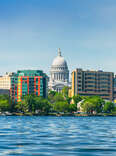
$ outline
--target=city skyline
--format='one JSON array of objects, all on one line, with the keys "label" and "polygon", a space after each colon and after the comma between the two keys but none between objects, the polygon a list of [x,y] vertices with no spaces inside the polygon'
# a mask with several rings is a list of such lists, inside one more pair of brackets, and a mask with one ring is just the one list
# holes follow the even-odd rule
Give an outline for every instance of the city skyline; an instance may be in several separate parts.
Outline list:
[{"label": "city skyline", "polygon": [[116,73],[116,69],[115,68],[116,64],[115,60],[116,56],[116,47],[115,43],[116,39],[115,35],[116,25],[115,19],[116,11],[116,0],[105,0],[98,2],[98,0],[93,0],[95,1],[88,0],[88,3],[85,3],[80,0],[77,1],[73,0],[61,0],[57,1],[51,0],[47,1],[33,0],[22,0],[18,1],[14,0],[10,1],[6,0],[1,0],[0,3],[0,44],[1,42],[0,51],[1,55],[0,60],[0,76],[6,72],[15,72],[19,69],[40,69],[49,74],[50,68],[52,61],[57,55],[57,49],[61,47],[62,54],[67,61],[70,72],[74,69],[77,68],[109,71]]}]

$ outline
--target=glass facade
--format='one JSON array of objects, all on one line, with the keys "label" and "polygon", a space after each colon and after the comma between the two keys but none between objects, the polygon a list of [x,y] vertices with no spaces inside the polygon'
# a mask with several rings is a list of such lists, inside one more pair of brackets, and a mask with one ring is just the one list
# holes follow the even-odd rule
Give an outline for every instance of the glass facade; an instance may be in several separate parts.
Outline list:
[{"label": "glass facade", "polygon": [[47,88],[48,79],[47,75],[40,70],[22,70],[20,71],[16,71],[18,72],[14,74],[11,78],[11,87],[10,94],[12,101],[16,102],[20,102],[22,100],[23,96],[30,94],[33,94],[39,96],[46,97],[47,95],[47,90],[48,86]]}]

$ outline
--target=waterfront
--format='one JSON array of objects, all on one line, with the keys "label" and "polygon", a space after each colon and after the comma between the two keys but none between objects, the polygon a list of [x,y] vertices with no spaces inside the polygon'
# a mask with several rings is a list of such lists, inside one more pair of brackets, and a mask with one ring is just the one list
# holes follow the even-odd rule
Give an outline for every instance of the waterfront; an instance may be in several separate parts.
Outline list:
[{"label": "waterfront", "polygon": [[34,117],[26,116],[9,116],[11,117],[5,116],[0,116],[0,156],[7,155],[18,156],[16,155],[25,156],[37,155],[44,156],[60,156],[58,155],[67,156],[91,156],[104,155],[102,156],[111,155],[116,155],[116,124],[115,126],[116,117],[43,117],[39,117],[32,116]]}]

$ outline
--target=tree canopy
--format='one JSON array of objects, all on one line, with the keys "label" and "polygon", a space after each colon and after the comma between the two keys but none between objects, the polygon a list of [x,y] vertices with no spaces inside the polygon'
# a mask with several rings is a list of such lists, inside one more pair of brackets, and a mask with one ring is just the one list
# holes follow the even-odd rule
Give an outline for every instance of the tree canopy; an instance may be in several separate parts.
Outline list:
[{"label": "tree canopy", "polygon": [[105,101],[98,96],[92,96],[87,98],[86,98],[81,105],[82,108],[84,112],[91,114],[94,112],[98,113],[102,112],[103,104],[104,106]]},{"label": "tree canopy", "polygon": [[103,112],[108,113],[113,112],[115,110],[115,106],[114,103],[113,103],[109,101],[105,103],[103,107]]},{"label": "tree canopy", "polygon": [[[9,96],[7,95],[0,95],[0,112],[4,112],[6,111],[27,113],[29,112],[33,114],[46,114],[54,112],[66,112],[72,113],[77,111],[77,103],[81,101],[80,106],[81,104],[81,110],[86,113],[88,114],[99,113],[109,113],[116,112],[116,107],[113,103],[109,101],[105,101],[101,98],[98,96],[83,97],[79,95],[77,95],[72,98],[71,99],[68,95],[67,97],[67,89],[69,88],[64,88],[63,92],[59,93],[52,91],[49,92],[48,98],[39,97],[35,95],[27,95],[23,97],[21,102],[17,102],[16,104],[12,104]],[[73,105],[71,101],[71,100],[73,99]]]}]

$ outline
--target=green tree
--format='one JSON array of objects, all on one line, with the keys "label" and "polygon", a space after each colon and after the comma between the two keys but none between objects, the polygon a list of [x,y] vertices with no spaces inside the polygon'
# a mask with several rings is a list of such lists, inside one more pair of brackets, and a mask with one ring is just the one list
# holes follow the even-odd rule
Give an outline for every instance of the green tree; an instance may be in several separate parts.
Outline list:
[{"label": "green tree", "polygon": [[11,107],[10,102],[10,97],[7,95],[2,95],[1,93],[0,98],[0,111],[4,112],[5,111],[10,111]]},{"label": "green tree", "polygon": [[62,94],[64,97],[68,97],[69,88],[70,87],[66,86],[62,89]]},{"label": "green tree", "polygon": [[20,101],[22,102],[18,102],[16,105],[15,103],[15,109],[16,111],[25,113],[28,112],[28,105],[25,101]]},{"label": "green tree", "polygon": [[33,95],[27,95],[24,97],[24,101],[22,102],[26,103],[24,104],[28,106],[28,111],[31,112],[35,112],[35,106],[36,108],[35,104],[36,106],[35,101],[35,96]]},{"label": "green tree", "polygon": [[25,112],[23,113],[28,112],[35,113],[37,111],[41,113],[46,113],[46,114],[50,111],[51,107],[50,103],[49,103],[48,99],[44,99],[43,97],[39,97],[34,95],[27,95],[23,97],[23,100],[15,105],[15,109],[18,111]]},{"label": "green tree", "polygon": [[77,105],[75,104],[70,104],[69,107],[69,112],[72,112],[70,113],[75,112],[77,111]]},{"label": "green tree", "polygon": [[5,100],[1,99],[0,100],[0,111],[2,112],[6,111],[10,111],[10,105],[8,100],[6,99],[7,100],[3,99]]},{"label": "green tree", "polygon": [[84,101],[81,105],[81,106],[83,110],[83,112],[85,112],[89,114],[91,114],[93,111],[94,110],[93,105],[91,102],[86,100],[87,101]]},{"label": "green tree", "polygon": [[39,112],[48,113],[50,111],[51,107],[51,106],[48,100],[41,97],[35,97],[35,109],[39,111]]},{"label": "green tree", "polygon": [[65,101],[57,101],[54,105],[54,110],[58,112],[68,112],[69,108],[69,104]]},{"label": "green tree", "polygon": [[114,103],[113,103],[109,101],[105,103],[103,108],[103,112],[107,113],[111,113],[115,108],[115,107]]},{"label": "green tree", "polygon": [[54,100],[54,96],[58,93],[54,91],[52,91],[50,90],[48,94],[48,99],[50,103],[54,103],[55,101]]},{"label": "green tree", "polygon": [[79,95],[75,95],[77,96],[73,96],[74,103],[76,104],[82,100],[83,98]]},{"label": "green tree", "polygon": [[64,98],[61,93],[57,93],[53,98],[54,98],[54,102],[65,101]]},{"label": "green tree", "polygon": [[86,99],[84,101],[81,105],[82,108],[84,112],[87,112],[89,114],[93,114],[93,112],[99,113],[103,111],[102,110],[104,103],[105,103],[103,99],[97,96],[93,96],[89,97]]},{"label": "green tree", "polygon": [[66,97],[66,100],[68,104],[70,104],[72,99],[71,97]]},{"label": "green tree", "polygon": [[50,90],[48,94],[48,96],[54,97],[55,96],[57,92],[55,91]]},{"label": "green tree", "polygon": [[47,99],[43,99],[42,102],[42,110],[41,111],[46,114],[48,114],[50,112],[51,108],[51,106]]}]

